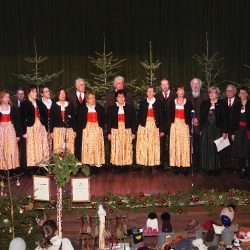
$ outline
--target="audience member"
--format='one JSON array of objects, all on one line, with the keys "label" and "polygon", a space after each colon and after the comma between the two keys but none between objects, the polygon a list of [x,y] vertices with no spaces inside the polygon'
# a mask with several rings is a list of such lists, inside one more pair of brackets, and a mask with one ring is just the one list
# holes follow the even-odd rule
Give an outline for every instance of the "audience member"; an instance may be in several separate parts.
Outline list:
[{"label": "audience member", "polygon": [[42,228],[43,232],[43,238],[41,242],[40,242],[38,246],[35,250],[57,250],[61,249],[66,250],[74,250],[74,249],[69,239],[65,238],[62,239],[62,238],[58,236],[58,230],[56,222],[52,220],[48,220],[43,224]]},{"label": "audience member", "polygon": [[10,241],[9,250],[26,250],[26,245],[25,241],[21,238],[19,237],[15,237],[17,238],[13,238],[11,242]]}]

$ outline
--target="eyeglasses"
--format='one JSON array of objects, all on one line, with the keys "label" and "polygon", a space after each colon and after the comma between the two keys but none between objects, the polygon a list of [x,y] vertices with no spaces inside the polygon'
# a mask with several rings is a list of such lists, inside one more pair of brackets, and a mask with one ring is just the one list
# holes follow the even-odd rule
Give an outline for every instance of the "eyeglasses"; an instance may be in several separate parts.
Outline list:
[{"label": "eyeglasses", "polygon": [[42,93],[51,93],[51,90],[45,90],[47,91],[43,91]]}]

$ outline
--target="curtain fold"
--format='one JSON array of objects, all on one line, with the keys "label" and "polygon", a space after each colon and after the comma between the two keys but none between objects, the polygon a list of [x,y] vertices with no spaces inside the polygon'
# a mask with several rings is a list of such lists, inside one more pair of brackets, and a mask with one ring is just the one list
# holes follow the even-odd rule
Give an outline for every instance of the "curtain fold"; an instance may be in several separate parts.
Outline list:
[{"label": "curtain fold", "polygon": [[106,41],[106,52],[113,52],[115,57],[120,59],[127,58],[119,73],[128,81],[139,77],[138,84],[146,78],[146,72],[140,62],[149,60],[149,41],[152,41],[153,62],[158,60],[163,64],[156,72],[157,81],[166,76],[174,84],[179,83],[189,86],[190,79],[196,76],[203,78],[193,56],[206,53],[206,32],[208,32],[210,56],[217,50],[219,58],[224,58],[223,63],[225,72],[220,80],[233,81],[242,83],[246,78],[250,78],[250,70],[242,66],[245,64],[250,65],[250,27],[249,22],[250,4],[248,0],[237,1],[233,0],[205,0],[201,1],[195,0],[95,0],[64,1],[55,0],[51,1],[33,0],[3,0],[0,4],[0,13],[1,17],[0,28],[1,39],[0,44],[0,77],[1,89],[6,88],[13,91],[21,84],[11,73],[25,73],[33,67],[23,59],[29,57],[34,58],[34,37],[36,38],[37,52],[40,56],[48,56],[49,60],[42,65],[44,74],[50,74],[64,70],[61,76],[52,83],[52,89],[63,85],[67,87],[73,86],[76,77],[91,78],[90,72],[98,72],[87,57],[97,57],[94,52],[103,53],[103,33],[105,33]]}]

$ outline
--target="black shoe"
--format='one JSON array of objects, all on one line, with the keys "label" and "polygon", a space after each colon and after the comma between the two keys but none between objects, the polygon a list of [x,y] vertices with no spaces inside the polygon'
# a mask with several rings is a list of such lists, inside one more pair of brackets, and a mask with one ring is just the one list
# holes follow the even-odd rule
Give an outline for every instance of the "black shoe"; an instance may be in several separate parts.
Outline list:
[{"label": "black shoe", "polygon": [[176,167],[174,167],[174,175],[178,175],[179,173],[179,169]]},{"label": "black shoe", "polygon": [[183,176],[187,176],[188,172],[188,168],[185,168],[183,172]]},{"label": "black shoe", "polygon": [[113,174],[118,175],[122,173],[120,172],[122,172],[120,167],[117,166],[115,169],[115,173]]},{"label": "black shoe", "polygon": [[214,171],[213,170],[209,170],[207,173],[208,177],[209,176],[213,175]]},{"label": "black shoe", "polygon": [[129,170],[129,168],[127,167],[122,167],[121,172],[123,174],[128,174]]},{"label": "black shoe", "polygon": [[243,170],[242,168],[242,175],[238,178],[241,179],[245,179],[247,177],[247,173],[244,168]]},{"label": "black shoe", "polygon": [[221,174],[221,170],[218,169],[214,171],[214,177],[219,177]]},{"label": "black shoe", "polygon": [[154,167],[156,166],[152,167],[152,175],[158,174],[156,173],[158,172],[156,167]]},{"label": "black shoe", "polygon": [[99,175],[99,167],[95,167],[95,175]]}]

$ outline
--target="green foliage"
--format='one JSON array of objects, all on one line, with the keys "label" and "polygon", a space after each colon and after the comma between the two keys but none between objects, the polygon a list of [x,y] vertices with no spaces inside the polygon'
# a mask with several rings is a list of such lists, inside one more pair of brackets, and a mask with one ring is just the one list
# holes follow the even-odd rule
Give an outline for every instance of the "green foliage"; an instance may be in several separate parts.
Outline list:
[{"label": "green foliage", "polygon": [[[153,63],[152,58],[153,57],[152,50],[152,44],[150,40],[150,60],[149,64],[147,60],[144,61],[146,62],[141,62],[142,66],[147,70],[147,74],[145,84],[149,85],[153,86],[152,85],[156,84],[155,71],[155,70],[159,68],[161,64],[158,59],[155,63]],[[143,82],[144,84],[144,81]]]},{"label": "green foliage", "polygon": [[146,90],[148,86],[155,86],[157,90],[155,91],[158,91],[158,85],[156,84],[155,71],[155,70],[159,68],[161,64],[162,63],[157,60],[154,64],[152,61],[152,57],[153,57],[152,53],[152,49],[151,40],[150,43],[150,60],[149,64],[147,60],[144,61],[146,62],[141,62],[142,66],[146,69],[147,73],[147,75],[145,79],[140,85],[136,84],[136,79],[130,82],[131,83],[126,83],[126,86],[130,89],[133,94],[134,104],[136,109],[140,108],[139,107],[140,101],[141,101],[146,98]]},{"label": "green foliage", "polygon": [[223,58],[217,59],[218,52],[214,52],[214,53],[211,57],[209,56],[208,47],[208,38],[206,33],[207,47],[207,49],[206,54],[202,53],[202,56],[195,55],[193,58],[195,59],[197,63],[200,68],[204,78],[203,81],[203,85],[202,87],[206,92],[212,85],[219,86],[224,82],[219,82],[217,81],[218,79],[224,71],[222,71],[223,65],[220,65],[221,61],[222,63]]},{"label": "green foliage", "polygon": [[48,75],[42,76],[41,67],[38,66],[48,60],[48,58],[47,56],[43,57],[37,55],[35,39],[34,38],[35,57],[33,58],[26,58],[25,61],[26,61],[36,66],[35,67],[35,68],[31,70],[31,72],[27,74],[12,74],[14,75],[19,79],[28,85],[33,84],[37,86],[37,91],[39,94],[39,86],[44,85],[49,82],[58,77],[64,70],[60,71],[57,73],[53,73],[52,75]]},{"label": "green foliage", "polygon": [[113,85],[113,81],[114,77],[118,75],[118,71],[123,66],[121,65],[126,59],[119,60],[116,58],[114,58],[113,52],[111,52],[107,54],[106,52],[105,35],[104,36],[104,50],[102,54],[95,52],[95,53],[98,57],[97,59],[90,57],[89,58],[94,65],[95,65],[98,70],[100,74],[94,73],[89,73],[92,77],[91,81],[87,81],[86,86],[88,90],[92,90],[96,92],[97,94],[97,101],[104,106],[106,93],[112,89]]},{"label": "green foliage", "polygon": [[[27,196],[26,194],[21,194],[17,197],[13,197],[12,194],[14,194],[16,190],[15,187],[15,179],[18,177],[10,177],[9,171],[5,171],[5,176],[2,175],[1,187],[0,212],[0,232],[1,230],[0,239],[1,250],[8,250],[10,242],[13,238],[18,237],[23,238],[27,246],[27,250],[33,250],[36,246],[35,242],[41,240],[41,231],[40,227],[36,224],[35,219],[38,215],[36,209],[33,205],[32,198]],[[8,188],[6,191],[5,186],[3,179],[7,179]]]},{"label": "green foliage", "polygon": [[84,165],[82,165],[82,163],[77,160],[73,154],[66,150],[64,152],[58,153],[50,153],[50,155],[42,160],[39,164],[40,167],[44,167],[47,171],[49,173],[54,174],[55,181],[58,187],[64,187],[70,180],[72,174],[75,176],[79,169],[79,167],[83,167],[81,171],[87,176],[91,175],[90,174],[90,170],[88,166]]}]

